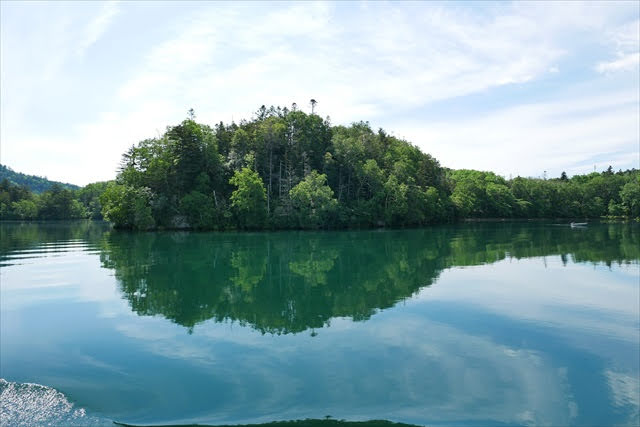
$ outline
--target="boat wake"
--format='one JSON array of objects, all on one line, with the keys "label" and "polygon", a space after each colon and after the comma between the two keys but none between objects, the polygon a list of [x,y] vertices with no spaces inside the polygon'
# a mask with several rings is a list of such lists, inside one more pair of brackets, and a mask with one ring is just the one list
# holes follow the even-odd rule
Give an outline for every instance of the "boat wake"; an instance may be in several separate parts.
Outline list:
[{"label": "boat wake", "polygon": [[70,426],[97,426],[114,425],[110,420],[88,415],[84,408],[77,408],[60,392],[52,388],[38,384],[9,382],[0,378],[0,425],[5,426],[61,425]]}]

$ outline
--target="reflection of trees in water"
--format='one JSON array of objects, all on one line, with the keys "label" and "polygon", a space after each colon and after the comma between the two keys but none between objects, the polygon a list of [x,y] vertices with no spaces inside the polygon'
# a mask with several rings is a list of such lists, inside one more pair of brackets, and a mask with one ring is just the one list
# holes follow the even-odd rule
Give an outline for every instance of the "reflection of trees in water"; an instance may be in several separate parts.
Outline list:
[{"label": "reflection of trees in water", "polygon": [[[232,234],[208,233],[143,233],[137,234],[113,232],[105,240],[101,258],[103,266],[114,269],[120,287],[135,312],[146,315],[160,314],[188,328],[206,319],[231,320],[250,325],[263,332],[284,333],[322,327],[330,318],[346,316],[356,319],[366,319],[378,309],[389,307],[431,282],[441,269],[438,258],[424,256],[425,244],[418,238],[403,238],[406,232],[395,232]],[[438,239],[427,239],[428,245],[438,245]]]},{"label": "reflection of trees in water", "polygon": [[444,268],[491,263],[511,256],[517,259],[540,256],[561,255],[564,261],[618,263],[640,260],[639,226],[618,224],[595,226],[582,230],[538,224],[505,224],[480,223],[449,227],[436,227],[418,230],[377,232],[263,233],[242,234],[220,233],[107,233],[100,256],[104,267],[113,269],[122,291],[136,313],[143,315],[161,315],[191,329],[196,324],[208,319],[237,321],[266,333],[293,333],[324,326],[333,317],[350,317],[355,320],[366,320],[377,310],[390,307],[432,283]]},{"label": "reflection of trees in water", "polygon": [[35,257],[40,247],[46,246],[46,252],[99,248],[102,265],[113,270],[121,290],[135,312],[141,315],[161,315],[188,328],[206,320],[234,321],[251,326],[263,332],[278,333],[298,332],[324,326],[333,317],[349,317],[356,320],[367,319],[378,310],[390,307],[429,285],[448,267],[486,264],[504,259],[559,255],[563,262],[600,262],[606,264],[636,262],[640,259],[640,227],[636,224],[602,224],[580,229],[537,223],[478,223],[399,231],[239,233],[132,233],[109,231],[105,223],[85,221],[25,223],[0,222],[0,264],[11,263],[13,254],[26,250]]},{"label": "reflection of trees in water", "polygon": [[332,270],[335,264],[335,261],[339,254],[338,250],[334,248],[324,248],[320,245],[318,239],[308,241],[312,251],[308,253],[299,253],[295,255],[293,260],[288,264],[290,271],[304,278],[306,284],[313,286],[318,285],[327,285],[327,273]]}]

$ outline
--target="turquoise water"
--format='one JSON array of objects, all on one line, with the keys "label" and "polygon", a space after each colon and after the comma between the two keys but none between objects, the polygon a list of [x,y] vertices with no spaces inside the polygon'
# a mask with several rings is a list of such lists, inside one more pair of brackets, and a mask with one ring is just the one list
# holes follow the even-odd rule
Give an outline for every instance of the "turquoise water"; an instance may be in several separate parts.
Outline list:
[{"label": "turquoise water", "polygon": [[548,223],[480,223],[412,230],[325,232],[238,233],[129,233],[112,231],[103,223],[82,222],[38,224],[0,223],[1,334],[0,383],[3,423],[103,424],[115,421],[144,424],[191,423],[256,423],[276,420],[332,417],[351,420],[384,419],[418,424],[513,425],[637,425],[640,421],[640,226],[620,224],[592,224],[583,229]]}]

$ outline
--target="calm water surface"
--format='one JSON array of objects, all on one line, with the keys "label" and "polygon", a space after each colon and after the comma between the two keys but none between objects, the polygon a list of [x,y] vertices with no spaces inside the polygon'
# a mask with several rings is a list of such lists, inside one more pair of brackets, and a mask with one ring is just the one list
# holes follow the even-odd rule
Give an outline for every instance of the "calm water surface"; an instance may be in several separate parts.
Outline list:
[{"label": "calm water surface", "polygon": [[113,231],[100,222],[36,224],[0,223],[1,313],[0,396],[4,423],[105,424],[114,420],[131,423],[252,423],[301,418],[384,419],[420,424],[511,425],[638,425],[640,421],[640,226],[597,223],[583,229],[548,223],[484,223],[395,231],[242,233],[127,233]]}]

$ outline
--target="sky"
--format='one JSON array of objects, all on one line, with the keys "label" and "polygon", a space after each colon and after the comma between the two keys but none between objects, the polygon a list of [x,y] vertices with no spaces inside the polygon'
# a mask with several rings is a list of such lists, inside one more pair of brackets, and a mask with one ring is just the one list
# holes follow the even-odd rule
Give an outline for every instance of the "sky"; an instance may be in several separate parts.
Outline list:
[{"label": "sky", "polygon": [[557,177],[565,170],[569,175],[587,173],[594,170],[640,168],[640,2],[409,2],[191,2],[1,2],[0,7],[0,162],[17,171],[80,185],[114,178],[123,151],[141,140],[162,134],[167,126],[180,123],[193,107],[198,122],[210,124],[250,119],[261,105],[297,106],[310,113],[309,99],[317,99],[316,113],[330,118],[332,124],[348,124],[361,120],[411,142],[436,158],[443,167],[490,170],[504,176]]}]

